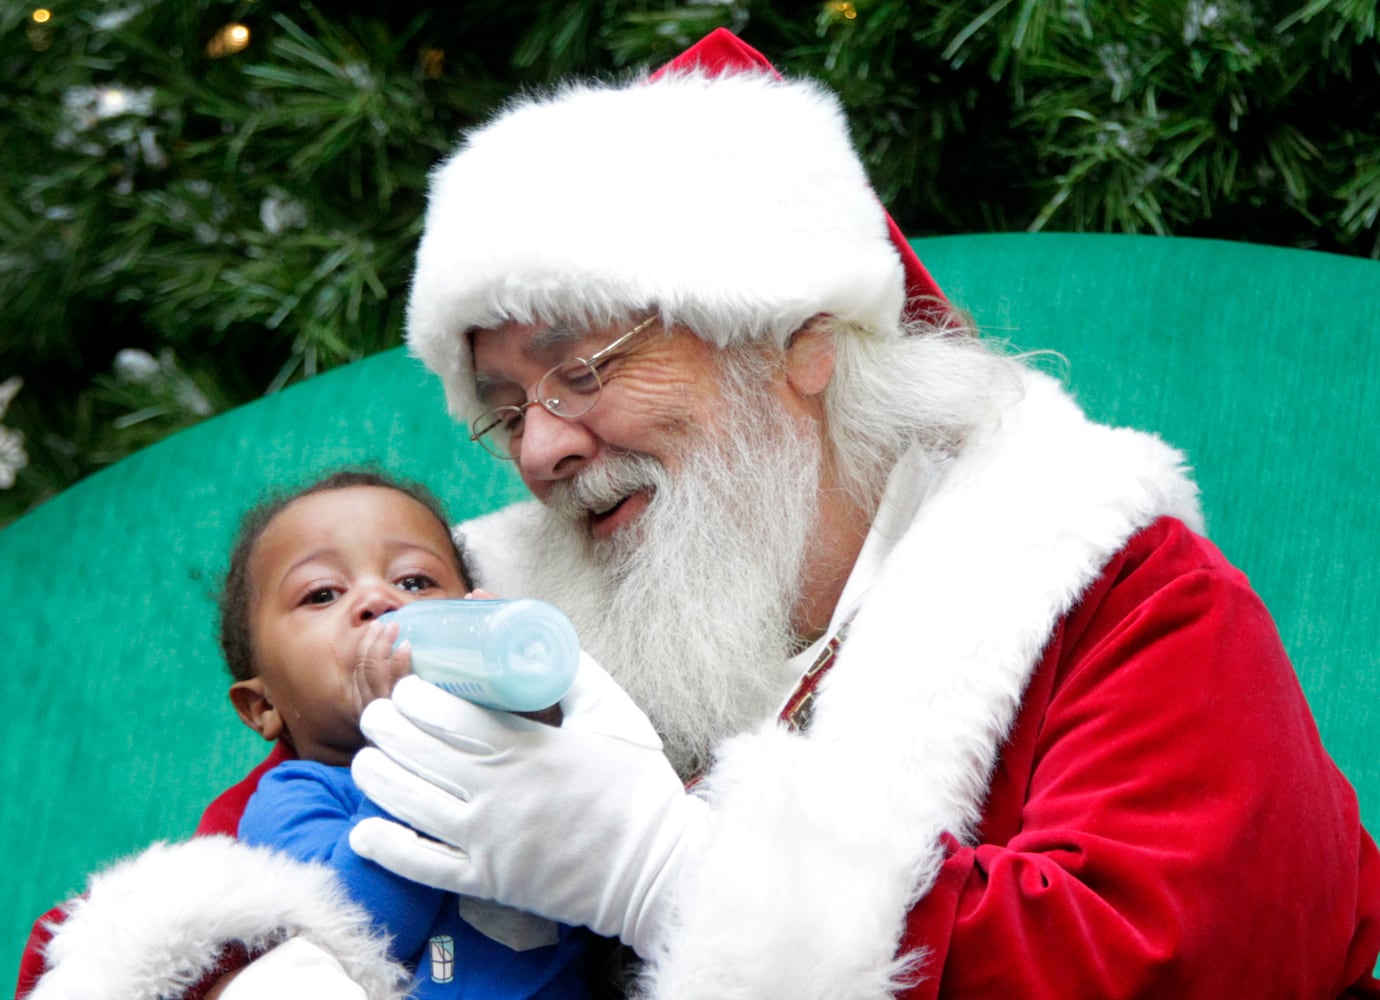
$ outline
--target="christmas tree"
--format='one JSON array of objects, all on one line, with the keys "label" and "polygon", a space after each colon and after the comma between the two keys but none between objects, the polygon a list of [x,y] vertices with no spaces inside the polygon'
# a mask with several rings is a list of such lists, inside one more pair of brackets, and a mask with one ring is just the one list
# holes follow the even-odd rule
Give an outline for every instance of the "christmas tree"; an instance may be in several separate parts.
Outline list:
[{"label": "christmas tree", "polygon": [[356,1],[319,9],[298,0],[73,1],[47,8],[5,0],[0,22],[0,523],[120,456],[214,413],[401,341],[401,315],[429,171],[463,132],[514,92],[575,74],[614,78],[664,61],[714,27],[730,27],[789,74],[816,76],[841,94],[878,192],[908,235],[1005,230],[1107,231],[1209,236],[1380,257],[1380,51],[1375,0],[1148,0],[1139,4],[1038,0],[825,3],[473,2],[451,7]]}]

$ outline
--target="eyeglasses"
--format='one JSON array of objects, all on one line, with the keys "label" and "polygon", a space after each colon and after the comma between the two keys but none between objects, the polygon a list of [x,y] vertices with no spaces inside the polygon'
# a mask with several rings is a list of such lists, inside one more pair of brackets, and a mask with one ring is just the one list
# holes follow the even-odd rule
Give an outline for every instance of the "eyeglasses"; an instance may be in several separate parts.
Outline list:
[{"label": "eyeglasses", "polygon": [[572,358],[551,368],[536,383],[534,397],[523,404],[499,406],[487,411],[472,421],[470,440],[479,442],[487,451],[501,459],[514,459],[520,448],[520,439],[524,428],[526,410],[537,404],[556,417],[567,420],[574,420],[590,412],[599,400],[603,388],[598,367],[608,354],[622,346],[638,333],[650,326],[657,317],[653,315],[588,358]]}]

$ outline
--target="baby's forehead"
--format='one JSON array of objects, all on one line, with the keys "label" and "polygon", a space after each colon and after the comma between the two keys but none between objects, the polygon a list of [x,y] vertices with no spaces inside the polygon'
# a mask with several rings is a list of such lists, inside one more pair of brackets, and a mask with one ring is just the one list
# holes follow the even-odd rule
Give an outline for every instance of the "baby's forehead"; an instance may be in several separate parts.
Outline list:
[{"label": "baby's forehead", "polygon": [[268,519],[254,546],[254,556],[273,554],[275,562],[315,550],[323,552],[348,551],[385,539],[395,547],[404,547],[411,543],[442,546],[442,554],[454,559],[451,529],[439,513],[422,500],[395,486],[349,485],[309,492],[290,499]]}]

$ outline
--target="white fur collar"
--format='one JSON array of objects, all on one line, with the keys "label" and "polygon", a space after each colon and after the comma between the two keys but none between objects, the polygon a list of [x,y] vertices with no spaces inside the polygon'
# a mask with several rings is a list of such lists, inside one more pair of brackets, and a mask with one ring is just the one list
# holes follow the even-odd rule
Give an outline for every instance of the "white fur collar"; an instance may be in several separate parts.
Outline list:
[{"label": "white fur collar", "polygon": [[350,902],[327,867],[299,864],[286,856],[217,835],[174,844],[159,843],[93,877],[85,895],[66,906],[66,917],[44,950],[48,968],[29,1000],[148,1000],[180,996],[213,968],[222,949],[238,943],[254,954],[294,936],[307,939],[335,958],[371,1000],[401,1000],[408,973],[386,957],[387,940],[372,932],[368,912]]},{"label": "white fur collar", "polygon": [[1195,488],[1184,473],[1182,456],[1154,436],[1092,424],[1051,379],[1032,373],[1023,400],[1007,412],[995,433],[968,446],[910,519],[918,488],[901,463],[877,526],[910,520],[901,536],[876,541],[886,552],[834,668],[823,683],[809,734],[795,736],[770,723],[725,745],[705,787],[718,821],[714,840],[667,938],[671,947],[652,964],[646,984],[660,998],[716,997],[877,998],[890,996],[908,971],[924,974],[923,955],[899,962],[896,955],[906,912],[928,889],[943,859],[940,835],[969,839],[979,817],[997,751],[1009,731],[1031,672],[1055,624],[1128,538],[1162,514],[1202,528]]}]

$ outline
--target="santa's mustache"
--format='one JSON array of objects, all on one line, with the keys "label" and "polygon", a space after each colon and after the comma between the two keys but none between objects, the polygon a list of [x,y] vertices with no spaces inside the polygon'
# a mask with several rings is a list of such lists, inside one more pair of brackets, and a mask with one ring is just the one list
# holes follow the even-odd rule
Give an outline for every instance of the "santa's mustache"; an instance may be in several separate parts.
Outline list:
[{"label": "santa's mustache", "polygon": [[665,466],[657,459],[642,453],[624,451],[609,453],[571,477],[551,483],[542,503],[556,516],[570,520],[584,519],[592,512],[606,511],[639,490],[648,489],[654,491],[668,480]]}]

